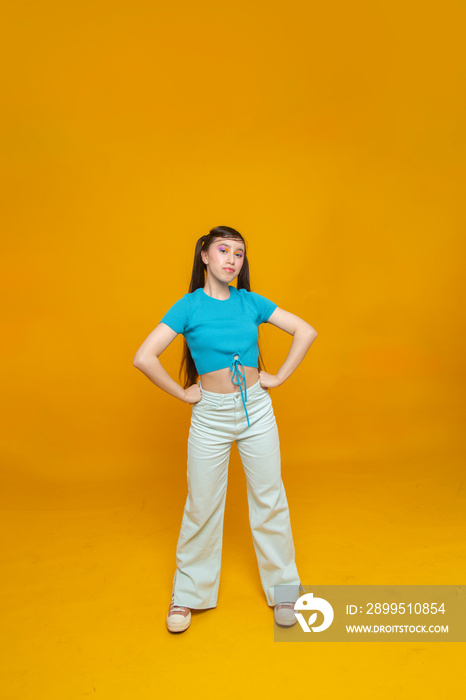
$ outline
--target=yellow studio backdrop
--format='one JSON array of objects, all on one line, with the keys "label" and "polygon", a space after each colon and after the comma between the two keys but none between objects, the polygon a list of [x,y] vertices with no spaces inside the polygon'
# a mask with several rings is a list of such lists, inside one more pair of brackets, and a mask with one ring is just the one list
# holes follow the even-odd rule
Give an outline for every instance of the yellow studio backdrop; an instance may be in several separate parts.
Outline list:
[{"label": "yellow studio backdrop", "polygon": [[[97,698],[146,700],[161,690],[173,696],[234,697],[312,692],[322,698],[433,698],[457,688],[462,644],[438,643],[283,645],[273,643],[273,615],[262,593],[247,515],[246,485],[236,448],[232,448],[218,608],[198,615],[184,635],[170,635],[164,626],[175,563],[175,550],[186,493],[186,446],[191,408],[160,391],[131,365],[136,350],[171,305],[188,290],[195,240],[217,224],[236,227],[248,241],[252,289],[308,321],[319,334],[304,362],[284,385],[272,392],[282,446],[282,473],[290,508],[298,570],[304,584],[463,584],[465,580],[464,357],[465,92],[464,8],[460,2],[326,3],[203,3],[103,2],[57,3],[6,3],[2,9],[1,172],[2,210],[2,429],[1,433],[2,607],[1,695],[9,700]],[[275,373],[286,356],[292,338],[270,326],[261,326],[266,369]],[[162,357],[164,367],[176,380],[182,351],[179,337]]]}]

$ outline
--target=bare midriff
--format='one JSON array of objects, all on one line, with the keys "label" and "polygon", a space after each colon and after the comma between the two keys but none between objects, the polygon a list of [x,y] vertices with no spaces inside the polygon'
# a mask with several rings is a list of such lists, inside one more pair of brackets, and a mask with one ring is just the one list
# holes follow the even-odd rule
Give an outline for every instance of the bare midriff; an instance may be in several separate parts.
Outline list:
[{"label": "bare midriff", "polygon": [[[229,367],[218,370],[201,375],[200,376],[201,385],[204,390],[216,393],[229,393],[240,392],[240,387],[232,383],[232,373]],[[244,372],[246,379],[246,388],[248,388],[257,382],[259,378],[259,372],[258,368],[244,366]]]}]

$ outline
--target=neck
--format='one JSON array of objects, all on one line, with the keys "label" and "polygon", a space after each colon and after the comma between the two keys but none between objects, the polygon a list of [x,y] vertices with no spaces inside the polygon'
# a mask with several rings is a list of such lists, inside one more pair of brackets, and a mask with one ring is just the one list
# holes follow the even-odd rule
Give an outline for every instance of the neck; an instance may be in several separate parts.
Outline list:
[{"label": "neck", "polygon": [[207,277],[204,287],[204,292],[211,297],[215,299],[221,300],[225,300],[229,298],[230,292],[228,283],[222,283],[217,280],[209,279]]}]

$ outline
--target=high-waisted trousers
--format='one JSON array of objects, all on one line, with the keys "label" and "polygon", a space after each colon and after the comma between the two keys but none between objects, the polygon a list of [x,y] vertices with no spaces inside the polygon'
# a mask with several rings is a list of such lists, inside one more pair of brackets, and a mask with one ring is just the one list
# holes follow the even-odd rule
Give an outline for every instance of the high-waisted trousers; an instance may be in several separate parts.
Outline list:
[{"label": "high-waisted trousers", "polygon": [[249,427],[240,392],[221,394],[201,390],[202,399],[192,406],[192,415],[188,441],[188,457],[187,472],[188,490],[176,552],[176,569],[173,582],[174,603],[194,609],[216,608],[219,586],[222,550],[224,513],[227,488],[229,456],[232,443],[236,442],[246,476],[250,526],[262,584],[269,606],[288,600],[297,600],[302,587],[295,562],[295,553],[287,500],[281,476],[280,448],[278,431],[270,395],[258,382],[247,389],[246,403],[249,420]]}]

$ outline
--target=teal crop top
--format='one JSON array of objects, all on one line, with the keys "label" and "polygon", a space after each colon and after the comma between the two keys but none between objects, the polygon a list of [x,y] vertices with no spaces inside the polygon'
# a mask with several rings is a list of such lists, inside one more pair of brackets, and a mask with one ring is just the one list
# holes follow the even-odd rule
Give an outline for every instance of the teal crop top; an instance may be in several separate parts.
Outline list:
[{"label": "teal crop top", "polygon": [[258,367],[258,326],[267,321],[278,305],[257,293],[229,286],[230,296],[227,300],[213,299],[201,287],[191,293],[187,293],[172,306],[160,321],[185,337],[199,375],[229,367],[234,371],[234,357],[238,355],[237,363],[252,367]]}]

